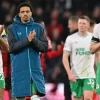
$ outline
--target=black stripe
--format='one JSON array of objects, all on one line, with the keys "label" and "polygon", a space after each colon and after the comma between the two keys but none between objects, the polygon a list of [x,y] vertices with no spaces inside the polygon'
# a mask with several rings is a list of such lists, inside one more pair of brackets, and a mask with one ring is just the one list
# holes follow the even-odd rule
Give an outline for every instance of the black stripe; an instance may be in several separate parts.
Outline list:
[{"label": "black stripe", "polygon": [[92,41],[99,42],[100,42],[98,38],[92,37]]}]

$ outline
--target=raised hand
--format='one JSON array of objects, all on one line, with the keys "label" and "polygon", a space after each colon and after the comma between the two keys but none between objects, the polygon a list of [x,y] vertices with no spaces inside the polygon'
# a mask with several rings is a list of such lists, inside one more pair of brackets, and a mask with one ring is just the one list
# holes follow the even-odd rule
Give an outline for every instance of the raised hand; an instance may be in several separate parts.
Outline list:
[{"label": "raised hand", "polygon": [[28,37],[28,41],[31,42],[35,37],[36,33],[33,29],[33,31],[31,31]]}]

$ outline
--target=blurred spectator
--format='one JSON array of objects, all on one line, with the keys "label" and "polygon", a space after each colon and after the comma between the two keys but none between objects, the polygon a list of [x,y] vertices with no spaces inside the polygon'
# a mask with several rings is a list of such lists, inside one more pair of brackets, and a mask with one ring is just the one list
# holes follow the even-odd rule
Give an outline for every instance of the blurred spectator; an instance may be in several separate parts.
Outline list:
[{"label": "blurred spectator", "polygon": [[[38,7],[43,7],[41,8],[45,7],[45,2],[47,1],[43,0],[31,0],[30,1],[32,5],[33,9],[37,8]],[[26,0],[28,1],[29,1],[29,0]]]},{"label": "blurred spectator", "polygon": [[71,9],[72,7],[72,0],[64,0],[66,1],[65,4],[65,9]]},{"label": "blurred spectator", "polygon": [[83,10],[77,10],[75,13],[75,15],[79,17],[83,15]]},{"label": "blurred spectator", "polygon": [[90,26],[88,31],[92,33],[93,33],[93,30],[96,23],[93,19],[90,19]]},{"label": "blurred spectator", "polygon": [[[47,65],[47,62],[45,60],[47,60],[47,59],[51,60],[51,59],[57,58],[58,56],[62,55],[63,52],[63,43],[61,45],[58,45],[58,49],[57,50],[52,48],[56,48],[56,47],[53,47],[53,45],[51,44],[51,41],[49,37],[47,38],[48,39],[48,51],[46,53],[41,53],[41,64],[42,64],[42,68],[44,73],[45,72],[45,67]],[[42,21],[41,23],[44,27],[46,32],[45,24]],[[47,71],[48,71],[48,68],[47,68]],[[55,46],[57,46],[55,45]],[[56,44],[56,43],[55,43]]]},{"label": "blurred spectator", "polygon": [[36,22],[41,22],[39,21],[43,20],[43,9],[41,7],[37,7],[35,10],[35,17],[34,18]]},{"label": "blurred spectator", "polygon": [[50,35],[51,40],[56,42],[57,44],[61,39],[61,38],[63,30],[63,26],[57,22],[59,22],[59,10],[55,9],[51,12],[51,22],[49,26],[48,27],[48,31],[47,29],[48,33],[49,37]]},{"label": "blurred spectator", "polygon": [[76,16],[71,16],[70,18],[69,16],[68,22],[68,26],[70,34],[72,34],[78,31],[78,17]]},{"label": "blurred spectator", "polygon": [[99,23],[100,21],[100,5],[97,6],[96,5],[93,11],[93,19],[97,22],[95,23]]},{"label": "blurred spectator", "polygon": [[3,0],[0,5],[0,14],[3,14],[1,15],[3,16],[0,15],[0,24],[4,24],[3,23],[5,19],[5,16],[8,14],[10,6],[10,2],[7,0]]},{"label": "blurred spectator", "polygon": [[12,22],[12,18],[11,14],[7,14],[5,18],[5,22]]},{"label": "blurred spectator", "polygon": [[61,21],[62,26],[63,24],[63,30],[64,28],[62,35],[62,41],[66,42],[65,41],[66,37],[71,34],[69,34],[68,24],[68,20],[69,18],[72,14],[71,10],[64,10]]}]

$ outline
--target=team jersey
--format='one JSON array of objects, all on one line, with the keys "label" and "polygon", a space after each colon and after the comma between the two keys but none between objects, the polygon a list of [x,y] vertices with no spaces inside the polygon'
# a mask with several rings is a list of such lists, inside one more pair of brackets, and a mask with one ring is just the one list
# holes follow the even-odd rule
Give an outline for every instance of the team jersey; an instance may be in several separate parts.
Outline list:
[{"label": "team jersey", "polygon": [[92,36],[92,33],[87,32],[89,33],[85,36],[80,36],[78,32],[76,33],[75,33],[72,35],[68,36],[68,38],[66,40],[64,48],[64,51],[70,52],[70,62],[71,70],[74,75],[76,78],[77,79],[91,78],[95,78],[94,66],[94,62],[95,56],[90,53],[90,44]]},{"label": "team jersey", "polygon": [[93,31],[93,35],[92,42],[96,42],[94,43],[100,42],[100,23],[98,24],[96,24]]}]

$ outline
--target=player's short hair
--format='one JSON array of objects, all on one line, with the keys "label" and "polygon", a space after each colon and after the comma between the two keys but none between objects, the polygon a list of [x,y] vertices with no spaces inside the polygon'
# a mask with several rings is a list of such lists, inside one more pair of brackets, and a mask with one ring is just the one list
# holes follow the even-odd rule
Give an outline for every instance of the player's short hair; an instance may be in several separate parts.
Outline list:
[{"label": "player's short hair", "polygon": [[24,3],[20,3],[17,8],[17,13],[21,12],[20,11],[20,8],[23,7],[27,6],[28,7],[30,8],[31,12],[33,11],[32,6],[27,2],[22,2]]},{"label": "player's short hair", "polygon": [[74,22],[78,22],[79,17],[77,16],[70,16],[68,20],[70,20]]},{"label": "player's short hair", "polygon": [[88,21],[90,24],[90,18],[89,17],[84,15],[84,16],[79,17],[79,19],[84,19]]}]

